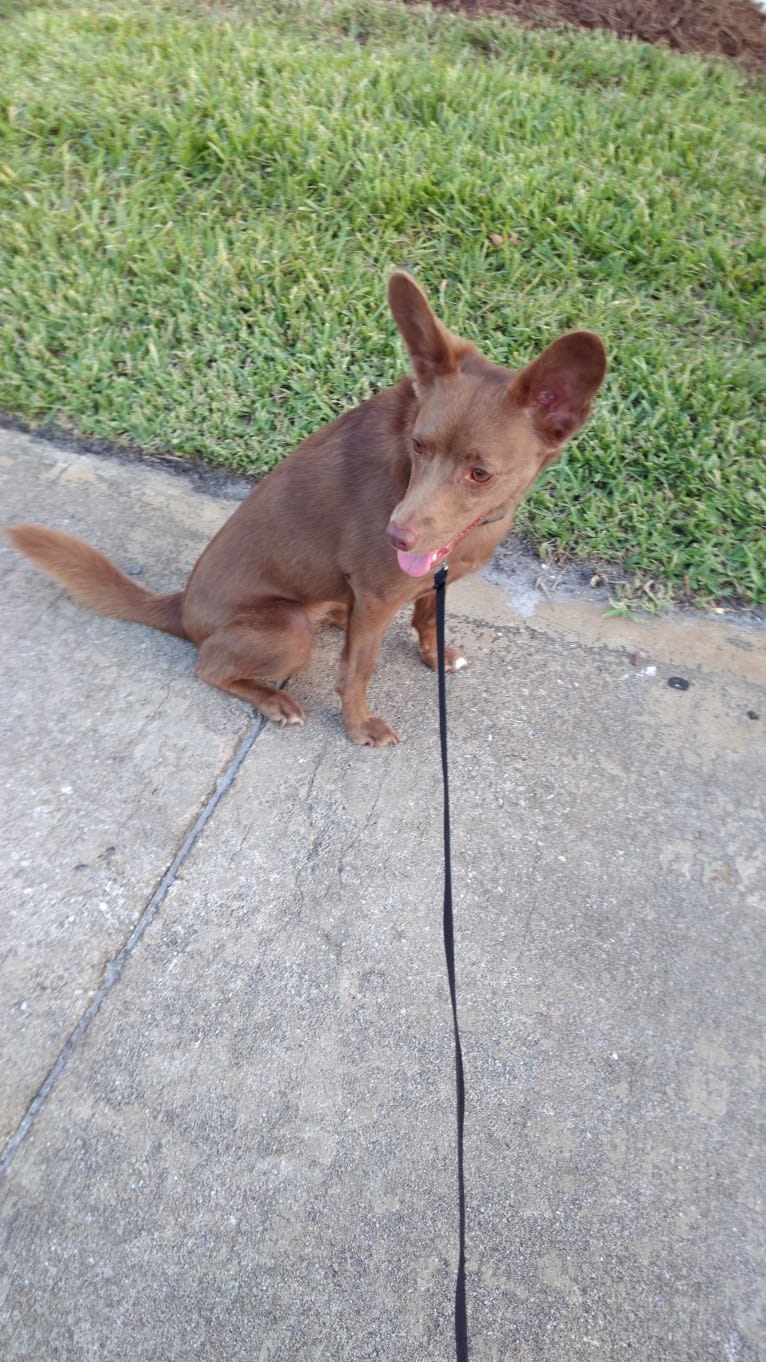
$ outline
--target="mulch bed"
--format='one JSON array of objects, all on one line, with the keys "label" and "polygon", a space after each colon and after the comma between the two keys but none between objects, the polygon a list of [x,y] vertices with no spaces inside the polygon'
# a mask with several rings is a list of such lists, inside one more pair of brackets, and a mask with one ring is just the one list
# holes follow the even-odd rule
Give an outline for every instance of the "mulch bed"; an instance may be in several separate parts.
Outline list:
[{"label": "mulch bed", "polygon": [[656,45],[666,45],[681,52],[735,58],[753,70],[766,67],[766,17],[751,0],[655,0],[430,0],[432,5],[471,14],[502,13],[518,21],[535,27],[565,24],[587,29],[606,28],[623,37],[633,38]]}]

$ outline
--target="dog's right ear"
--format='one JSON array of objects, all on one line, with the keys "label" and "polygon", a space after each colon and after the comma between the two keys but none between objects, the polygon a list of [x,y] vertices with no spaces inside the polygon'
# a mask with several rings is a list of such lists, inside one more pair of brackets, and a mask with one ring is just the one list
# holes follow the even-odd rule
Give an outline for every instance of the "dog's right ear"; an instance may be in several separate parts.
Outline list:
[{"label": "dog's right ear", "polygon": [[444,377],[457,373],[460,356],[468,347],[449,332],[434,314],[423,291],[410,275],[398,270],[391,277],[388,287],[388,298],[391,311],[408,351],[416,377],[422,383],[427,383],[435,377]]}]

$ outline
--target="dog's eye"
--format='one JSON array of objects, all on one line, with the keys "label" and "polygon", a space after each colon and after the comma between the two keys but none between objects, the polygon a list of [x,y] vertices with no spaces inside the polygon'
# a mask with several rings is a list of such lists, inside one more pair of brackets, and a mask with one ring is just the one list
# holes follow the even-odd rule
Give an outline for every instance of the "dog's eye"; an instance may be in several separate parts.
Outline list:
[{"label": "dog's eye", "polygon": [[423,444],[421,439],[413,435],[411,441],[413,452],[418,455],[423,455]]},{"label": "dog's eye", "polygon": [[470,477],[472,482],[479,483],[487,483],[492,477],[492,473],[481,465],[474,465],[470,470]]}]

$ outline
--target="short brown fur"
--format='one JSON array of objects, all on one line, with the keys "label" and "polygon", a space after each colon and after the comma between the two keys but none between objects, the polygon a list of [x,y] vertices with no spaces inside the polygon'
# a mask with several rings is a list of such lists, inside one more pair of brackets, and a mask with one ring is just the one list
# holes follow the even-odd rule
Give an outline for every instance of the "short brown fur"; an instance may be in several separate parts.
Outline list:
[{"label": "short brown fur", "polygon": [[[68,588],[77,599],[100,613],[141,622],[191,640],[199,648],[198,676],[244,699],[281,724],[304,723],[304,713],[295,700],[271,683],[286,679],[307,664],[317,623],[327,618],[346,630],[337,683],[349,738],[376,747],[399,741],[388,724],[368,711],[366,692],[382,638],[397,611],[411,601],[423,662],[435,666],[435,624],[432,570],[410,576],[399,561],[421,569],[437,549],[448,559],[451,582],[485,562],[510,528],[512,511],[542,469],[557,458],[570,435],[585,422],[607,366],[602,342],[590,332],[572,332],[557,341],[516,374],[488,362],[472,344],[452,335],[435,316],[420,288],[407,274],[396,272],[389,283],[389,303],[415,372],[313,434],[260,482],[203,552],[182,592],[160,597],[137,585],[94,548],[62,532],[24,523],[5,530],[15,547]],[[447,651],[452,671],[466,663],[457,650]]]}]

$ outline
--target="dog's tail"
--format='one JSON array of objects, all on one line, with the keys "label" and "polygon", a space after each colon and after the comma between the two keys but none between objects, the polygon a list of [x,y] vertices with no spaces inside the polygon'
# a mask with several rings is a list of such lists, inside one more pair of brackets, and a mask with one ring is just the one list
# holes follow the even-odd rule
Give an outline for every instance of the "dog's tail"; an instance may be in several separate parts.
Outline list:
[{"label": "dog's tail", "polygon": [[22,523],[5,528],[4,532],[16,548],[45,572],[63,584],[77,600],[96,612],[113,617],[138,622],[183,638],[187,637],[182,625],[181,612],[182,593],[157,595],[142,587],[121,571],[102,554],[81,540],[64,532],[29,523]]}]

